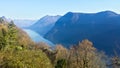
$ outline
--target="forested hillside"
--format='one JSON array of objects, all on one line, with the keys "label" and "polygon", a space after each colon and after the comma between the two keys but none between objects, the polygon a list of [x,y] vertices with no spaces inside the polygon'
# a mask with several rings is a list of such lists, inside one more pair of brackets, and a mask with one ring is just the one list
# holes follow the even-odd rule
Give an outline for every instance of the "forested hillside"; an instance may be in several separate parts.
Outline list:
[{"label": "forested hillside", "polygon": [[0,68],[52,68],[51,62],[50,61],[48,57],[47,57],[45,53],[44,53],[40,50],[35,50],[34,47],[35,43],[33,42],[32,41],[27,35],[27,34],[15,26],[12,21],[10,22],[8,22],[4,20],[1,17],[0,20]]},{"label": "forested hillside", "polygon": [[104,52],[99,51],[94,47],[93,43],[88,40],[84,40],[78,43],[80,44],[77,45],[73,45],[68,49],[59,44],[52,48],[48,45],[44,43],[36,43],[31,40],[24,31],[23,31],[15,26],[12,21],[10,22],[8,22],[0,18],[0,68],[100,68],[115,67],[120,65],[119,61],[119,57],[118,56],[114,56],[110,58],[106,56]]}]

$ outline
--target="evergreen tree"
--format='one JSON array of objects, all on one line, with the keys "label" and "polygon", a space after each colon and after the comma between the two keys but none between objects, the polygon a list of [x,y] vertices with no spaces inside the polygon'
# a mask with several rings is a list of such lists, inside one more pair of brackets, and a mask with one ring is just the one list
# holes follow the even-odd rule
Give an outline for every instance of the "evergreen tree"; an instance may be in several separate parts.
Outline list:
[{"label": "evergreen tree", "polygon": [[60,59],[62,60],[58,60],[56,65],[55,68],[67,68],[67,64],[66,66],[67,62],[66,59]]},{"label": "evergreen tree", "polygon": [[17,32],[16,27],[13,22],[12,20],[8,25],[8,31],[6,36],[5,37],[7,46],[8,45],[17,45]]}]

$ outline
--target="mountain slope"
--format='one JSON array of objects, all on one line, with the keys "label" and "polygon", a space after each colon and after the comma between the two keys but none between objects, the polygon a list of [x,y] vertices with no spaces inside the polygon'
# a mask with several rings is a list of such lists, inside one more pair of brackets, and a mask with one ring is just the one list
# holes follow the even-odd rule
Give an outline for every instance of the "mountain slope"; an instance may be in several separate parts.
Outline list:
[{"label": "mountain slope", "polygon": [[23,20],[18,19],[14,20],[14,23],[17,27],[24,28],[28,27],[32,25],[37,21],[35,20]]},{"label": "mountain slope", "polygon": [[15,26],[12,20],[9,22],[6,18],[0,17],[0,48],[1,46],[12,45],[18,45],[19,47],[19,45],[23,47],[27,47],[33,45],[34,43],[27,34],[27,33],[17,27],[16,28],[16,24]]},{"label": "mountain slope", "polygon": [[73,44],[76,44],[83,39],[87,39],[91,40],[98,49],[103,50],[107,53],[110,53],[110,51],[113,55],[113,48],[114,50],[117,45],[120,45],[119,40],[120,42],[120,15],[115,13],[111,11],[102,11],[104,12],[94,13],[75,13],[69,12],[62,17],[57,21],[55,25],[45,36],[45,38],[46,38],[56,44],[61,43],[67,47],[68,47]]},{"label": "mountain slope", "polygon": [[43,36],[45,34],[53,27],[55,23],[61,16],[46,16],[44,17],[39,20],[34,24],[29,27],[28,29],[30,29],[38,33]]}]

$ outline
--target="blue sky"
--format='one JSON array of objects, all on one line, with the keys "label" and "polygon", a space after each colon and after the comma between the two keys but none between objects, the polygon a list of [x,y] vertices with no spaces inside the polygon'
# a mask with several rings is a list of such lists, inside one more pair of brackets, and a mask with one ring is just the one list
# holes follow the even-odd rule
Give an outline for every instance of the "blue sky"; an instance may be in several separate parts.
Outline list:
[{"label": "blue sky", "polygon": [[38,19],[46,15],[63,15],[68,12],[70,11],[73,12],[77,12],[92,13],[108,10],[114,11],[115,12],[120,13],[120,0],[1,0],[0,3],[0,16],[6,16],[7,18],[16,19]]}]

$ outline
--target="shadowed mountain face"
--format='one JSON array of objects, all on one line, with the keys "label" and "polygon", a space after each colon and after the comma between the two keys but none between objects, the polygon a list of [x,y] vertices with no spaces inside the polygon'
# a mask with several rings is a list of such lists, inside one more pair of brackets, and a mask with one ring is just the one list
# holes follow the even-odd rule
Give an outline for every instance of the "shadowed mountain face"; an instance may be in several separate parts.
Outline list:
[{"label": "shadowed mountain face", "polygon": [[69,12],[59,19],[54,26],[45,36],[45,38],[46,38],[56,44],[57,43],[61,43],[67,47],[70,47],[70,45],[75,44],[76,44],[80,41],[84,39],[88,39],[93,42],[95,47],[101,50],[104,50],[107,54],[112,53],[113,55],[113,50],[118,46],[120,46],[120,15],[115,13],[111,11],[102,11],[104,12],[94,13],[75,13]]},{"label": "shadowed mountain face", "polygon": [[30,29],[38,33],[42,36],[43,36],[53,27],[55,23],[61,16],[46,16],[44,17],[39,20],[34,24],[29,27],[29,29]]}]

